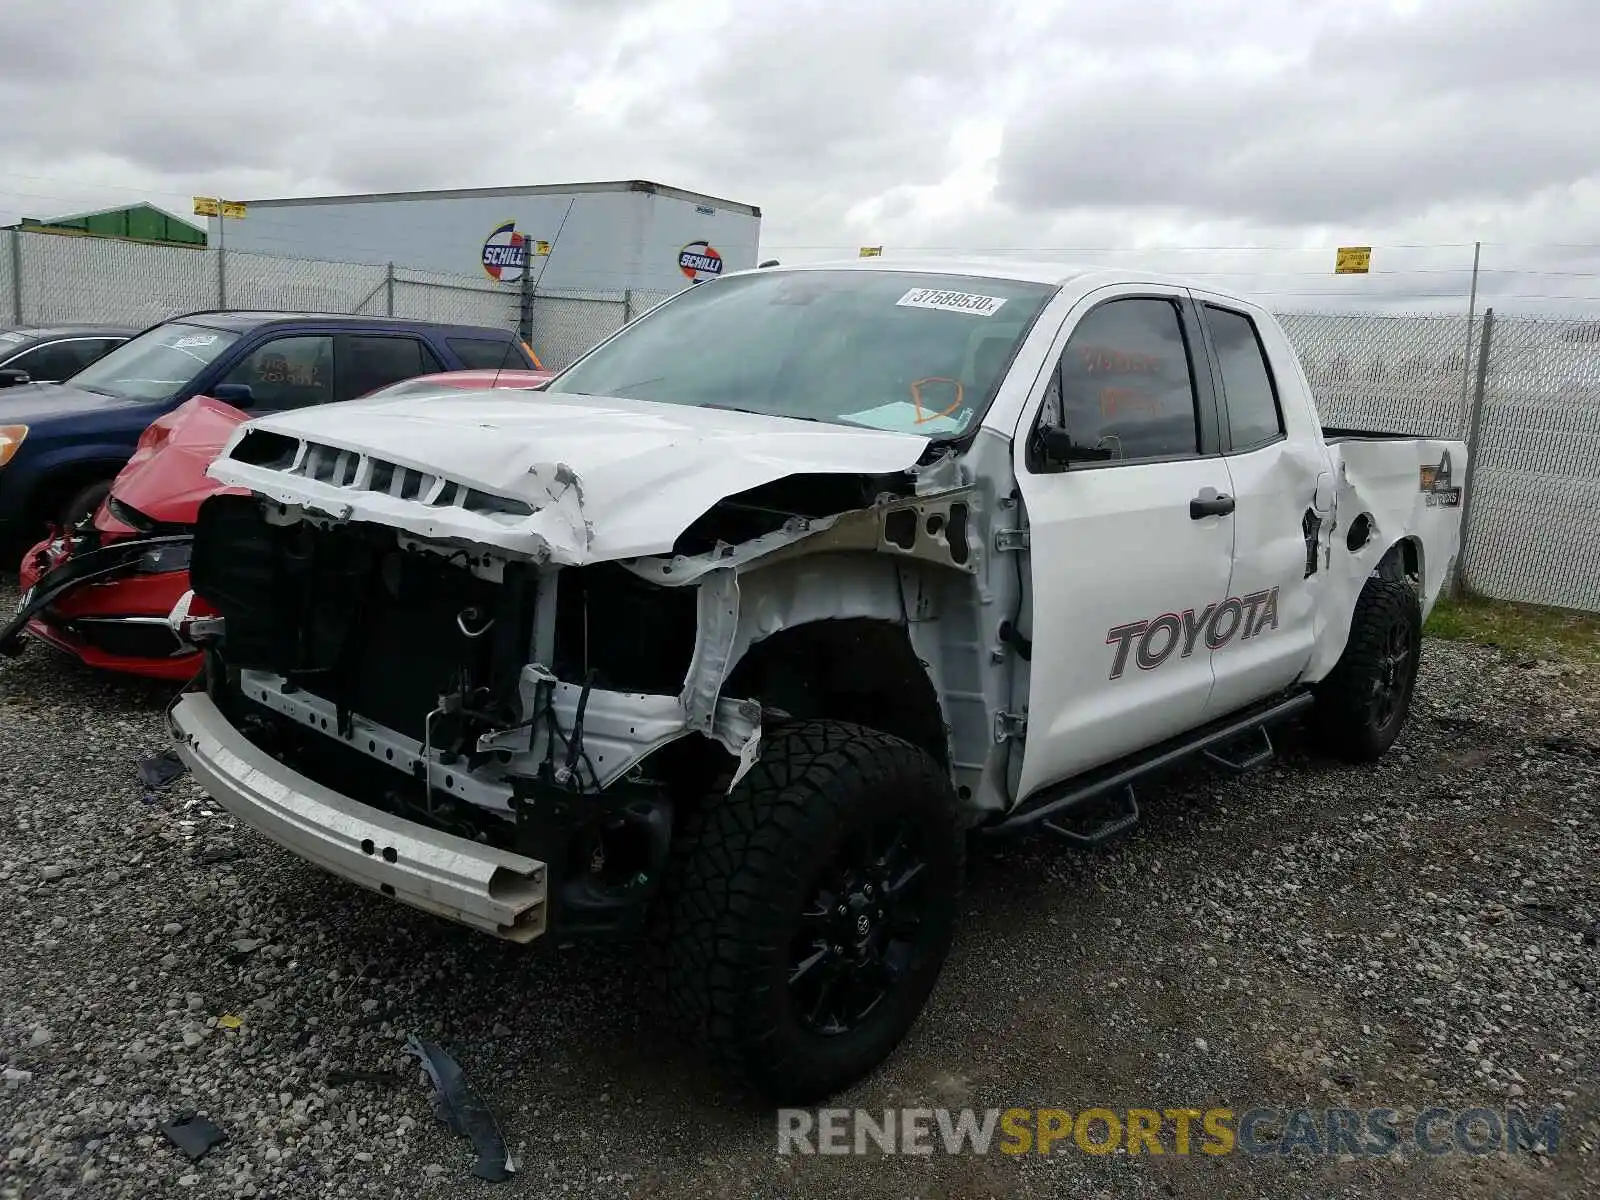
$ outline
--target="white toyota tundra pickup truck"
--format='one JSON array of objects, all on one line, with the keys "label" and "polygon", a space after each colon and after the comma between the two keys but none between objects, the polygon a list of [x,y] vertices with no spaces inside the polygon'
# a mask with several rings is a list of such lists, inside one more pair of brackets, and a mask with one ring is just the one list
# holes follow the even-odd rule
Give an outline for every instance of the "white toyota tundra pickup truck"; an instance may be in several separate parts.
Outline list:
[{"label": "white toyota tundra pickup truck", "polygon": [[1250,300],[1139,272],[878,260],[745,271],[692,287],[612,335],[543,388],[353,402],[264,417],[242,426],[209,470],[232,489],[203,505],[192,555],[193,588],[214,612],[182,623],[208,667],[169,711],[178,750],[210,795],[270,839],[364,887],[503,939],[631,935],[646,946],[674,1023],[771,1100],[801,1102],[840,1090],[887,1056],[918,1017],[948,953],[967,839],[1031,829],[1092,846],[1138,820],[1137,788],[1189,755],[1242,771],[1271,758],[1273,726],[1297,718],[1331,754],[1359,760],[1381,756],[1404,728],[1418,667],[1421,630],[1457,553],[1466,447],[1455,441],[1322,429],[1303,372],[1277,320]]}]

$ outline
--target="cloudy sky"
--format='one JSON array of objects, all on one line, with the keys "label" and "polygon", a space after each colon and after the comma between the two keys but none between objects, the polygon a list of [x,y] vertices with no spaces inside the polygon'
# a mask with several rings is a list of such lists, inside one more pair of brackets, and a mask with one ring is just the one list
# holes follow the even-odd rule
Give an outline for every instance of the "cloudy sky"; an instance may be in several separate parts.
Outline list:
[{"label": "cloudy sky", "polygon": [[[1035,257],[1152,264],[1266,292],[1280,307],[1327,308],[1378,296],[1408,308],[1464,306],[1474,241],[1484,241],[1482,292],[1502,309],[1600,311],[1600,203],[1600,5],[1588,0],[876,0],[6,0],[0,7],[0,221],[147,199],[183,214],[195,192],[240,198],[643,177],[762,206],[764,254],[790,260],[854,254],[858,245],[884,243],[887,253],[1031,250]],[[1373,277],[1334,277],[1333,246],[1375,244]]]}]

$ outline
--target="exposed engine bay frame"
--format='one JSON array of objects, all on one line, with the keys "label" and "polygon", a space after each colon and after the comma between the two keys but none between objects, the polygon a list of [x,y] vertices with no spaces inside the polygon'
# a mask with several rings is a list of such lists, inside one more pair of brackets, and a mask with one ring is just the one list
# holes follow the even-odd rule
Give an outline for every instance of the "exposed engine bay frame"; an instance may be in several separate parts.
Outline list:
[{"label": "exposed engine bay frame", "polygon": [[[951,690],[944,675],[972,673],[952,660],[974,654],[976,638],[954,646],[941,643],[962,623],[936,619],[943,610],[976,603],[975,578],[986,569],[990,503],[975,486],[963,483],[918,496],[883,495],[872,506],[817,518],[792,518],[770,533],[695,555],[652,556],[619,564],[642,581],[667,589],[695,588],[695,646],[677,694],[608,689],[561,679],[551,670],[556,566],[540,567],[529,661],[519,672],[517,720],[478,736],[474,749],[492,760],[471,770],[457,755],[355,713],[272,671],[241,670],[240,693],[308,730],[327,736],[410,778],[504,820],[516,819],[516,781],[540,778],[579,794],[601,792],[634,773],[652,754],[694,732],[717,742],[733,759],[732,788],[757,760],[762,736],[762,707],[755,699],[722,695],[730,676],[760,642],[777,634],[825,621],[868,618],[904,629],[933,691],[951,706],[951,727],[944,731],[946,753],[968,792],[986,791],[990,698],[983,689]],[[515,559],[482,548],[464,563],[459,548],[402,534],[395,539],[400,549],[455,560],[483,580],[501,582]],[[300,523],[331,530],[347,524],[322,514],[267,504],[264,520],[280,529]],[[462,697],[440,696],[437,716],[462,707]],[[1000,808],[1003,799],[986,795],[979,807]],[[954,471],[928,472],[945,485]]]}]

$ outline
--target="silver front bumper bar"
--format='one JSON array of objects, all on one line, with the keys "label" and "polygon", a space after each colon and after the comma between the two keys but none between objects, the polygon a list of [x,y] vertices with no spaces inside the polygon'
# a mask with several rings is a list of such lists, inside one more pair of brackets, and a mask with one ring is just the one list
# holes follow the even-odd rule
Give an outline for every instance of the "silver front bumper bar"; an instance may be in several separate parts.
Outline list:
[{"label": "silver front bumper bar", "polygon": [[423,910],[505,939],[525,943],[543,934],[546,924],[546,867],[542,862],[438,831],[363,805],[298,773],[260,750],[234,729],[207,695],[195,692],[185,694],[168,715],[178,753],[205,791],[234,815],[289,850],[339,876]]}]

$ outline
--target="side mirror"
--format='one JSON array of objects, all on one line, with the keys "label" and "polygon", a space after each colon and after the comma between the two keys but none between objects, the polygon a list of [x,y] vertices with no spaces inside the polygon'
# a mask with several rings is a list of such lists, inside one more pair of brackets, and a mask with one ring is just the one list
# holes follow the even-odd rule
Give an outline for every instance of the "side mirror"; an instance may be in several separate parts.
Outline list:
[{"label": "side mirror", "polygon": [[0,369],[0,388],[25,385],[32,382],[29,373],[23,370],[14,368]]},{"label": "side mirror", "polygon": [[253,402],[253,392],[250,385],[225,383],[214,386],[208,393],[213,399],[242,408],[248,408]]}]

